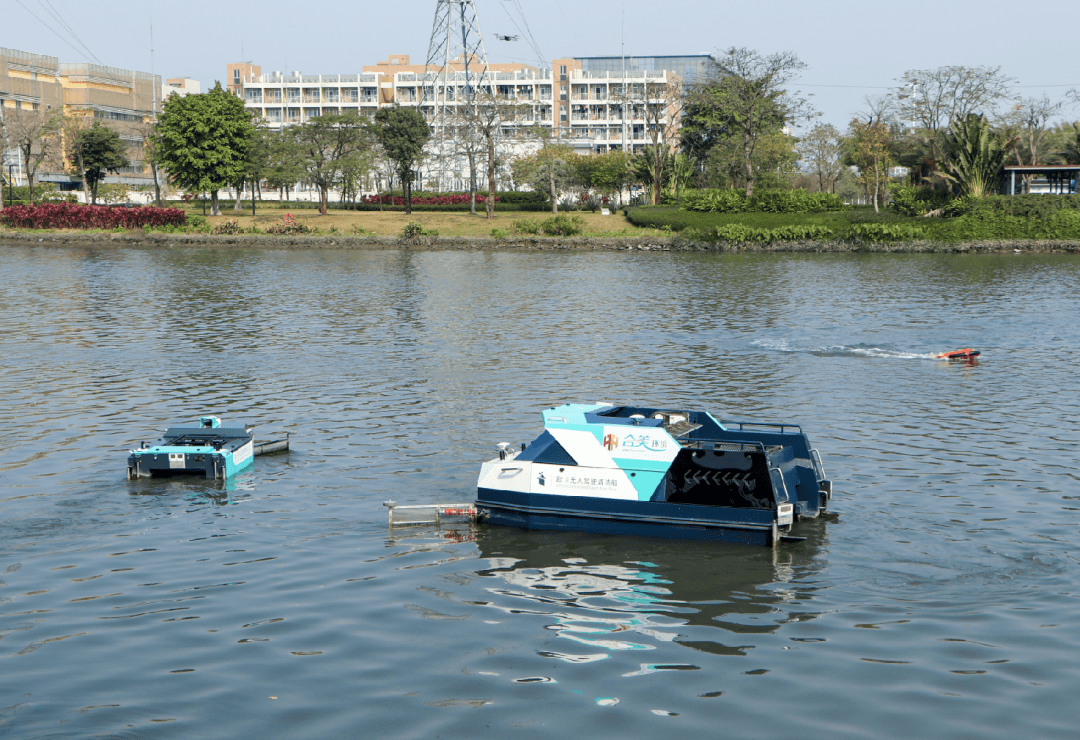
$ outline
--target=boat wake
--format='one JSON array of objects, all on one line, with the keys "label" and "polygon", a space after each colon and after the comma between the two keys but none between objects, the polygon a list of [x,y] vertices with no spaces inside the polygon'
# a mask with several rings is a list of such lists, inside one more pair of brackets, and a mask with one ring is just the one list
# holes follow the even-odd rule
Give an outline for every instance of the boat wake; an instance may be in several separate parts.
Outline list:
[{"label": "boat wake", "polygon": [[916,352],[885,347],[862,344],[854,345],[834,345],[810,348],[797,346],[788,340],[760,339],[752,341],[753,345],[767,350],[788,353],[803,353],[823,357],[840,357],[847,356],[889,359],[922,360],[939,360],[944,359],[939,352]]}]

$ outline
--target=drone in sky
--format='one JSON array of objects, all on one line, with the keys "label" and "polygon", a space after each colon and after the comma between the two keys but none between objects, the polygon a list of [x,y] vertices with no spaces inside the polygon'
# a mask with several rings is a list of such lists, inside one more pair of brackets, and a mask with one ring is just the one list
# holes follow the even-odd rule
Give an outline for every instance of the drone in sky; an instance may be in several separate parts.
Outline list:
[{"label": "drone in sky", "polygon": [[506,35],[496,34],[496,38],[503,41],[515,41],[519,40],[519,36],[515,35]]}]

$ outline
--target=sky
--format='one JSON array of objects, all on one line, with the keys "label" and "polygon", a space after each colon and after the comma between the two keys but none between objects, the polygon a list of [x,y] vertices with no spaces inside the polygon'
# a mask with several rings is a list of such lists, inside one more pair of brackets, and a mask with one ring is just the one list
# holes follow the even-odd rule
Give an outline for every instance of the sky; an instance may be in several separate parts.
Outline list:
[{"label": "sky", "polygon": [[[1070,89],[1080,90],[1080,65],[1068,33],[1080,20],[1080,4],[1073,0],[1047,0],[1029,8],[997,0],[909,0],[905,3],[870,3],[838,0],[829,3],[785,0],[756,4],[695,0],[586,2],[567,0],[474,0],[489,61],[536,63],[536,55],[526,40],[500,41],[495,35],[524,35],[527,28],[546,60],[565,56],[636,56],[717,53],[734,46],[753,49],[765,54],[792,50],[807,66],[791,88],[809,96],[822,121],[844,129],[853,116],[866,108],[865,97],[886,94],[905,71],[951,65],[1000,67],[1002,73],[1015,79],[1016,94],[1062,100]],[[246,60],[262,66],[263,72],[299,70],[304,74],[348,74],[395,54],[409,54],[415,64],[426,58],[437,1],[351,2],[320,0],[224,4],[200,0],[168,4],[128,0],[0,0],[0,46],[58,57],[61,62],[88,62],[173,77],[194,77],[208,90],[217,79],[225,84],[227,63]],[[1080,120],[1080,105],[1065,109],[1064,119]]]}]

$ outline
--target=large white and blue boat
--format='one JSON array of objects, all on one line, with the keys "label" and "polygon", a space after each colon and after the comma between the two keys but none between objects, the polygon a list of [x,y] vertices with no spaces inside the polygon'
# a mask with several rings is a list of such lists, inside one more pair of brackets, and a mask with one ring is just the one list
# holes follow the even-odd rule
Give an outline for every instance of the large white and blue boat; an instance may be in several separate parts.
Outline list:
[{"label": "large white and blue boat", "polygon": [[749,422],[720,422],[708,412],[598,404],[567,404],[543,411],[544,431],[534,442],[517,450],[503,443],[498,457],[483,464],[478,482],[477,510],[491,523],[541,530],[566,530],[736,542],[775,546],[800,519],[815,518],[825,511],[832,495],[832,483],[826,478],[820,456],[798,425]]}]

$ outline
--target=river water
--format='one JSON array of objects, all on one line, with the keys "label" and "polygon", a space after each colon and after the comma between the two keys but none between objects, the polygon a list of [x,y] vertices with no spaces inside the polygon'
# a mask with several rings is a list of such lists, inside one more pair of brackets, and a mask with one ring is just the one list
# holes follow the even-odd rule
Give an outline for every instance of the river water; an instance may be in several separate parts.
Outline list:
[{"label": "river water", "polygon": [[[0,250],[0,738],[131,738],[578,737],[961,738],[1076,737],[1080,681],[1080,465],[1080,257],[1056,255],[758,255],[22,248]],[[708,409],[727,419],[800,421],[818,448],[836,488],[831,518],[802,524],[806,542],[776,548],[520,531],[491,527],[388,529],[383,503],[471,502],[479,466],[499,442],[525,442],[540,432],[540,409],[566,401],[596,400]],[[125,451],[205,412],[292,433],[292,452],[263,458],[228,485],[185,479],[126,481]],[[932,360],[930,353],[969,345],[984,351],[976,365]]]}]

